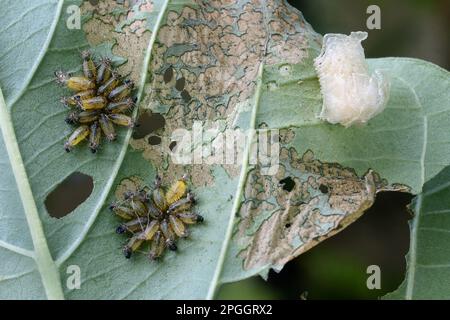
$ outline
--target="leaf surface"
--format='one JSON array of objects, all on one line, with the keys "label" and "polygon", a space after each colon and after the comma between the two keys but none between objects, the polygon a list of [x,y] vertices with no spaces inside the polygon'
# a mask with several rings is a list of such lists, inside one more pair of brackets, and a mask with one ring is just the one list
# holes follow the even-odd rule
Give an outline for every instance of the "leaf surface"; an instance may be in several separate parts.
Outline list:
[{"label": "leaf surface", "polygon": [[[87,149],[81,149],[68,156],[63,152],[62,145],[70,130],[64,123],[66,111],[59,102],[62,91],[54,82],[53,72],[62,68],[68,71],[80,72],[79,52],[90,46],[83,31],[68,28],[66,23],[70,6],[80,6],[82,1],[36,1],[31,8],[25,1],[11,2],[0,27],[3,31],[0,36],[2,62],[0,72],[0,82],[4,95],[2,110],[6,116],[2,117],[2,150],[9,146],[8,153],[2,153],[2,178],[11,183],[1,189],[2,205],[2,250],[10,263],[5,264],[0,283],[2,296],[6,298],[61,298],[63,289],[56,270],[73,252],[83,240],[103,206],[125,155],[131,131],[123,130],[119,133],[118,142],[104,148],[98,157],[93,157]],[[71,214],[61,219],[50,218],[44,204],[45,198],[57,185],[74,172],[80,172],[91,176],[96,184],[90,197]],[[92,50],[99,55],[111,50],[111,45],[100,44]],[[150,59],[143,51],[140,58],[130,62],[139,70],[139,65],[145,65],[145,58]],[[29,287],[19,285],[14,280],[29,282]],[[153,9],[158,12],[166,2],[161,2]],[[26,208],[37,208],[36,216]],[[147,35],[145,44],[151,44]],[[47,265],[53,268],[43,268],[39,265]],[[13,171],[16,182],[11,181]],[[20,204],[17,192],[22,195]],[[19,145],[20,151],[11,147]],[[60,270],[64,278],[66,270]],[[24,13],[23,8],[28,8]]]},{"label": "leaf surface", "polygon": [[[0,296],[6,298],[59,298],[61,294],[70,299],[135,299],[212,298],[220,284],[259,274],[266,275],[270,267],[280,271],[285,263],[344,228],[371,206],[378,192],[388,190],[420,192],[424,183],[450,163],[446,128],[449,121],[448,72],[426,62],[408,59],[370,59],[370,67],[385,70],[392,77],[392,95],[388,108],[365,127],[348,129],[323,123],[317,119],[321,104],[321,94],[311,60],[319,53],[321,39],[304,20],[300,13],[280,0],[262,4],[246,1],[223,5],[217,2],[169,1],[137,2],[128,9],[112,1],[105,1],[94,7],[86,2],[82,5],[83,30],[67,29],[68,5],[80,5],[81,1],[40,1],[23,14],[24,1],[11,2],[0,25],[0,45],[0,83],[4,96],[2,126],[3,137],[0,141],[0,179],[5,182],[0,189],[0,256],[7,262],[0,267]],[[63,90],[53,83],[53,72],[60,68],[79,72],[79,51],[89,47],[97,54],[113,56],[123,74],[127,74],[139,84],[140,116],[165,118],[162,125],[139,128],[134,132],[121,130],[117,143],[104,145],[99,155],[92,156],[87,148],[80,148],[68,156],[61,147],[69,131],[63,120],[66,112],[58,102]],[[205,218],[205,224],[192,227],[189,239],[180,241],[178,253],[168,252],[159,263],[150,263],[144,255],[137,255],[130,261],[123,258],[120,249],[125,239],[113,233],[118,222],[105,208],[119,194],[120,186],[137,180],[149,185],[158,172],[167,184],[187,172],[190,176],[190,185],[198,199],[197,209]],[[93,177],[94,189],[90,197],[73,212],[61,219],[50,218],[44,204],[46,196],[74,171]],[[272,175],[261,174],[269,163],[252,163],[253,147],[267,129],[273,129],[272,144],[279,141],[279,169]],[[217,159],[210,154],[229,130],[248,139],[230,148],[242,151],[241,158]],[[79,265],[81,272],[81,289],[66,288],[68,266]],[[190,156],[188,163],[175,163],[174,152]],[[193,139],[187,145],[178,140],[180,131]],[[148,143],[152,135],[162,139],[158,145]],[[21,152],[10,152],[17,146]],[[52,281],[59,274],[61,281]]]},{"label": "leaf surface", "polygon": [[[293,65],[276,65],[265,69],[263,85],[257,122],[265,128],[280,128],[280,169],[275,177],[261,175],[261,166],[252,167],[247,184],[244,201],[237,218],[238,223],[226,265],[223,281],[227,282],[245,278],[255,273],[265,276],[270,268],[281,270],[284,264],[349,225],[373,204],[377,193],[383,191],[420,192],[424,183],[430,179],[450,163],[449,145],[450,137],[447,129],[450,118],[449,92],[450,80],[448,72],[430,63],[413,59],[386,58],[369,60],[370,68],[383,70],[392,79],[391,97],[385,111],[370,121],[367,126],[346,128],[324,123],[317,118],[322,104],[319,85],[310,62]],[[289,181],[293,183],[292,190],[285,190]]]},{"label": "leaf surface", "polygon": [[411,203],[410,208],[414,216],[410,224],[411,238],[410,249],[406,258],[407,262],[407,272],[404,281],[397,290],[384,297],[388,299],[450,299],[450,284],[448,280],[450,276],[449,242],[450,222],[450,196],[450,167],[446,167],[436,176],[425,184],[422,192]]}]

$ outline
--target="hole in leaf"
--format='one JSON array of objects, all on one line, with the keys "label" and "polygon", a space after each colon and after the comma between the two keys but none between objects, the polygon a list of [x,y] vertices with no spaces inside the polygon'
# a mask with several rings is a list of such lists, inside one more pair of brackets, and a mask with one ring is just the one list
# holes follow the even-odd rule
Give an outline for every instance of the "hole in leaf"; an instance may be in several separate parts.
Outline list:
[{"label": "hole in leaf", "polygon": [[[280,292],[283,299],[293,299],[298,297],[299,292],[309,292],[308,299],[377,299],[382,296],[397,289],[404,279],[406,268],[405,256],[409,249],[409,227],[408,222],[411,218],[407,206],[413,198],[412,194],[396,192],[382,192],[377,195],[374,205],[360,218],[341,232],[308,251],[287,264],[280,273],[270,272],[268,282],[260,282],[274,290]],[[381,270],[381,290],[369,290],[365,284],[369,275],[366,268],[371,265],[378,265]],[[299,284],[293,287],[293,283]]]},{"label": "hole in leaf", "polygon": [[328,187],[324,185],[321,185],[320,184],[319,189],[322,193],[327,194],[329,192],[329,188]]},{"label": "hole in leaf", "polygon": [[165,124],[165,120],[163,116],[157,113],[145,112],[139,118],[137,122],[138,126],[135,130],[133,134],[133,139],[141,139],[153,132],[159,129],[164,128]]},{"label": "hole in leaf", "polygon": [[290,177],[288,177],[280,181],[281,186],[282,185],[283,190],[290,192],[294,189],[295,185],[295,181]]},{"label": "hole in leaf", "polygon": [[169,146],[169,148],[172,152],[173,151],[177,144],[177,142],[176,141],[172,141]]},{"label": "hole in leaf", "polygon": [[156,136],[150,136],[148,139],[148,143],[151,145],[157,145],[161,144],[162,139],[160,138],[162,137]]},{"label": "hole in leaf", "polygon": [[182,77],[178,79],[175,84],[175,88],[179,91],[183,91],[185,86],[185,79],[186,78]]},{"label": "hole in leaf", "polygon": [[174,74],[174,71],[172,67],[168,67],[170,68],[167,68],[163,76],[163,79],[165,83],[169,83],[172,79]]},{"label": "hole in leaf", "polygon": [[94,186],[92,177],[79,172],[75,172],[70,175],[51,192],[48,195],[45,200],[45,204],[47,211],[51,217],[57,218],[61,218],[67,215],[73,211],[91,195]]},{"label": "hole in leaf", "polygon": [[[405,255],[409,248],[409,229],[408,220],[412,218],[406,206],[411,202],[412,195],[407,193],[393,192],[383,192],[378,194],[374,205],[358,220],[341,232],[286,264],[281,272],[270,271],[268,281],[256,277],[222,286],[218,299],[267,299],[267,297],[281,299],[299,299],[300,292],[308,292],[308,299],[377,299],[387,293],[396,289],[404,279],[406,266]],[[381,270],[381,290],[369,290],[366,284],[368,276],[366,268],[371,265],[378,265]],[[248,288],[253,288],[253,290],[239,294]],[[263,292],[269,292],[270,296],[265,296]]]},{"label": "hole in leaf", "polygon": [[184,89],[181,93],[181,95],[182,99],[186,102],[190,102],[192,98],[191,97],[189,93],[185,90]]},{"label": "hole in leaf", "polygon": [[285,228],[290,228],[291,227],[291,223],[287,223],[286,225],[285,223]]}]

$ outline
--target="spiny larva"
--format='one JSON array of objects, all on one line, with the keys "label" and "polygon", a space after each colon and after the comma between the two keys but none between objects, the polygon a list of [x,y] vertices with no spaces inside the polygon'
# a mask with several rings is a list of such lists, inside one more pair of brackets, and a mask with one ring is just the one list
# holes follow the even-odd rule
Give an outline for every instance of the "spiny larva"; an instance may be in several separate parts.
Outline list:
[{"label": "spiny larva", "polygon": [[84,51],[81,53],[82,61],[81,67],[83,74],[79,76],[74,76],[69,73],[61,71],[55,71],[56,82],[74,92],[69,96],[61,98],[61,103],[70,109],[69,113],[65,121],[71,125],[77,126],[64,145],[65,150],[69,152],[83,141],[88,141],[89,149],[95,154],[101,145],[103,135],[107,141],[115,141],[117,136],[115,126],[134,127],[134,120],[127,113],[134,108],[136,100],[132,97],[132,93],[134,86],[133,82],[127,79],[123,79],[112,66],[112,61],[108,58],[103,58],[98,61],[95,61],[90,51]]},{"label": "spiny larva", "polygon": [[130,236],[122,250],[125,258],[129,259],[146,241],[149,245],[149,250],[147,255],[150,260],[156,260],[162,256],[166,248],[172,251],[177,251],[177,240],[188,236],[187,226],[202,222],[204,218],[193,210],[195,203],[194,195],[188,191],[186,180],[186,175],[176,181],[166,190],[161,183],[161,179],[158,175],[155,180],[153,188],[144,185],[139,191],[128,190],[124,193],[123,200],[112,203],[109,208],[118,217],[124,221],[116,228],[116,233],[121,234],[127,234]]}]

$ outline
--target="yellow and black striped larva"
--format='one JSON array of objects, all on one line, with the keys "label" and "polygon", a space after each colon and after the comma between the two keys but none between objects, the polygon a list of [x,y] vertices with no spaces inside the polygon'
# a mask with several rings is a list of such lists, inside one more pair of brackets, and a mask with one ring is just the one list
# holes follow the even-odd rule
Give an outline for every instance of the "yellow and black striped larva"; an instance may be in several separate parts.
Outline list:
[{"label": "yellow and black striped larva", "polygon": [[195,200],[193,194],[188,191],[185,175],[182,178],[174,182],[167,190],[161,186],[161,177],[156,177],[153,188],[145,186],[138,191],[126,191],[123,196],[123,200],[111,204],[109,208],[113,213],[123,221],[116,229],[116,233],[121,234],[129,234],[130,237],[122,249],[124,256],[128,259],[145,243],[149,243],[148,258],[151,260],[156,260],[162,256],[166,248],[172,251],[177,251],[177,239],[188,237],[188,225],[203,222],[203,217],[194,211]]},{"label": "yellow and black striped larva", "polygon": [[115,126],[133,127],[134,123],[133,119],[127,115],[135,106],[136,101],[132,96],[132,92],[134,88],[133,82],[127,79],[122,79],[120,75],[113,69],[111,59],[107,58],[101,58],[97,63],[90,51],[81,51],[82,63],[82,75],[76,76],[60,71],[55,72],[57,82],[72,91],[71,95],[61,98],[61,103],[71,109],[65,120],[68,124],[78,126],[76,128],[65,143],[65,149],[68,153],[76,146],[86,140],[92,153],[96,153],[101,144],[102,136],[108,141],[115,141],[117,136]]}]

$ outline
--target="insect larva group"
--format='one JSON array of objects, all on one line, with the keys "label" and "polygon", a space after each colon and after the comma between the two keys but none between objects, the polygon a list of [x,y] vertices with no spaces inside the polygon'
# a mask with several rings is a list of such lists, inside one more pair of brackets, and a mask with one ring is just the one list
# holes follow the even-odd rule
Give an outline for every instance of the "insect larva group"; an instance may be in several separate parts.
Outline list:
[{"label": "insect larva group", "polygon": [[101,143],[103,135],[107,141],[114,141],[116,137],[115,125],[128,127],[132,127],[134,123],[131,117],[126,114],[134,108],[135,100],[131,97],[134,86],[133,82],[126,79],[124,81],[116,71],[112,69],[112,64],[110,58],[103,58],[96,62],[89,51],[84,51],[81,53],[82,59],[82,67],[83,75],[79,76],[72,76],[71,74],[60,71],[55,72],[56,79],[58,83],[63,85],[73,92],[70,96],[61,98],[61,102],[71,110],[66,118],[68,124],[77,126],[64,145],[65,150],[69,152],[80,143],[85,140],[89,142],[89,147],[93,153],[96,153]]},{"label": "insect larva group", "polygon": [[115,229],[118,234],[128,233],[130,237],[123,248],[123,254],[127,259],[131,257],[132,253],[138,250],[145,242],[149,243],[148,259],[155,260],[161,257],[166,248],[173,251],[177,250],[177,240],[188,236],[187,226],[198,223],[203,221],[203,217],[193,211],[195,200],[193,194],[187,191],[186,176],[174,182],[166,191],[162,186],[160,176],[155,179],[154,188],[144,187],[138,192],[130,191],[125,192],[123,200],[110,205],[110,209],[115,215],[125,221]]}]

